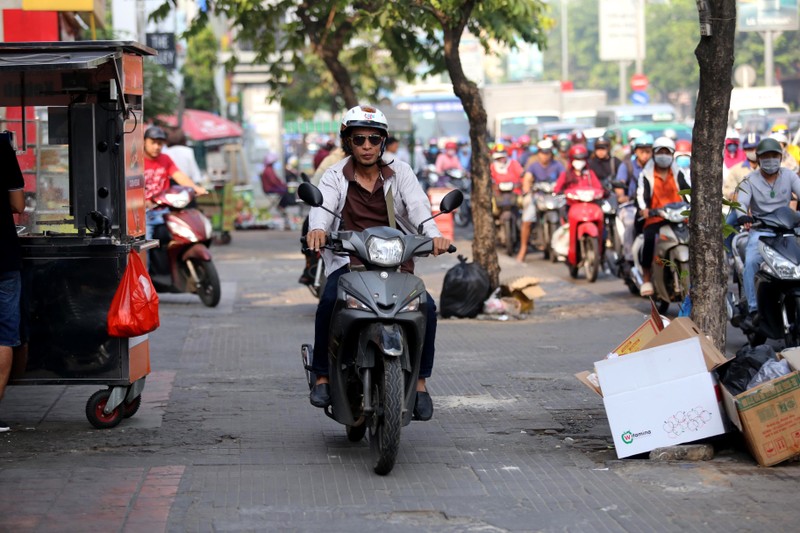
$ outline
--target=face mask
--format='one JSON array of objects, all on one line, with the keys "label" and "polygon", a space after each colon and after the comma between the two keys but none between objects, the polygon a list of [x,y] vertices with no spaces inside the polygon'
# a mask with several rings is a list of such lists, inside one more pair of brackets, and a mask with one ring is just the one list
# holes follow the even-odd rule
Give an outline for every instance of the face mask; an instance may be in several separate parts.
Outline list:
[{"label": "face mask", "polygon": [[689,169],[691,160],[690,156],[686,155],[681,155],[676,158],[676,162],[679,167],[683,169]]},{"label": "face mask", "polygon": [[780,159],[776,158],[771,158],[767,159],[762,159],[758,162],[763,171],[768,175],[772,175],[778,173],[781,163]]},{"label": "face mask", "polygon": [[734,155],[737,153],[738,149],[738,147],[734,144],[730,144],[726,146],[726,150],[727,150],[729,154]]},{"label": "face mask", "polygon": [[586,165],[586,161],[582,160],[575,160],[573,161],[572,162],[572,166],[575,170],[580,171],[584,169]]},{"label": "face mask", "polygon": [[538,153],[538,147],[534,146],[529,146],[528,149],[529,153],[534,154]]},{"label": "face mask", "polygon": [[670,166],[673,160],[673,156],[669,154],[659,154],[654,156],[655,164],[660,168],[666,168]]},{"label": "face mask", "polygon": [[755,149],[748,149],[750,150],[745,150],[745,154],[747,159],[751,162],[757,162],[757,158],[756,151]]}]

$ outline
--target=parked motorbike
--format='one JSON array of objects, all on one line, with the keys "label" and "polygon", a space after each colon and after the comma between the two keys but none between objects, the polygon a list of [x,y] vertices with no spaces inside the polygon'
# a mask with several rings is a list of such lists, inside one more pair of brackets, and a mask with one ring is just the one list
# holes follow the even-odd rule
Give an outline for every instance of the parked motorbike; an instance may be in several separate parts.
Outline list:
[{"label": "parked motorbike", "polygon": [[[748,306],[743,287],[745,252],[749,234],[743,231],[734,237],[732,246],[734,278],[734,290],[729,291],[727,298],[728,318],[734,326],[741,327],[752,347],[762,344],[768,339],[784,340],[786,348],[800,345],[800,242],[800,214],[787,207],[783,207],[765,216],[754,218],[753,228],[773,232],[776,236],[761,236],[759,246],[763,261],[756,275],[755,282],[759,316],[755,329],[747,329],[741,325],[740,318],[747,314]],[[748,221],[749,217],[742,217],[739,221]]]},{"label": "parked motorbike", "polygon": [[601,259],[603,252],[603,240],[604,214],[599,204],[605,196],[604,190],[586,187],[574,189],[566,193],[566,199],[574,202],[570,205],[567,217],[567,225],[569,233],[569,248],[567,258],[567,263],[571,277],[577,278],[582,267],[585,272],[586,277],[589,282],[596,281],[600,268]]},{"label": "parked motorbike", "polygon": [[551,243],[553,235],[562,223],[561,214],[566,204],[566,199],[564,194],[553,194],[554,182],[534,182],[533,187],[534,200],[537,212],[538,219],[533,231],[535,244],[543,251],[544,259],[550,259],[555,263],[559,257],[553,252]]},{"label": "parked motorbike", "polygon": [[495,193],[493,197],[493,214],[499,243],[505,250],[508,256],[514,256],[515,252],[519,245],[520,235],[520,196],[517,190],[514,182],[507,181],[495,184]]},{"label": "parked motorbike", "polygon": [[[675,202],[658,209],[651,210],[652,215],[664,218],[668,223],[660,228],[656,241],[653,263],[651,267],[652,281],[654,288],[654,299],[659,313],[666,313],[671,302],[682,303],[689,292],[689,228],[686,221],[689,204],[685,202]],[[641,255],[645,236],[641,234],[636,237],[633,246],[633,264],[628,272],[626,282],[635,284],[637,294],[644,281],[641,263]]]},{"label": "parked motorbike", "polygon": [[199,210],[189,207],[195,196],[191,188],[176,186],[171,186],[153,197],[152,201],[158,206],[170,209],[164,216],[164,224],[155,227],[153,237],[161,241],[161,248],[149,251],[149,272],[157,292],[182,293],[193,293],[198,295],[204,305],[214,307],[219,303],[221,296],[220,280],[209,250],[212,237],[212,224]]},{"label": "parked motorbike", "polygon": [[[426,291],[422,280],[412,274],[399,271],[400,265],[411,258],[430,254],[433,249],[432,239],[423,235],[421,224],[416,235],[407,235],[394,228],[376,227],[359,232],[349,231],[331,232],[326,246],[335,253],[355,256],[363,262],[364,270],[354,270],[341,276],[338,283],[337,299],[330,327],[330,350],[328,354],[330,366],[331,405],[325,408],[325,414],[345,426],[348,439],[358,443],[367,433],[373,455],[373,470],[380,475],[388,474],[394,466],[399,448],[401,427],[410,424],[416,399],[416,391],[426,324],[427,302]],[[311,184],[301,184],[299,191],[300,197],[311,206],[322,207],[321,191]],[[309,388],[313,388],[316,378],[312,370],[313,346],[304,343],[301,353]],[[440,205],[440,213],[449,213],[458,208],[463,198],[461,191],[453,190],[444,197]]]}]

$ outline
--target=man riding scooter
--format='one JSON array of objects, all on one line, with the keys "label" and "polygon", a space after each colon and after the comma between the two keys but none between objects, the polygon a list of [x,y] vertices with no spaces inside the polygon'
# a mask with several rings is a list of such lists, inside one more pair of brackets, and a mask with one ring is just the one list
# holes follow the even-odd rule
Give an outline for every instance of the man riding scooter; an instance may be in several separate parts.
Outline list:
[{"label": "man riding scooter", "polygon": [[[345,113],[340,128],[342,147],[348,156],[328,169],[321,178],[319,188],[323,196],[323,206],[343,218],[345,230],[358,231],[378,226],[400,227],[407,233],[416,233],[416,228],[422,224],[424,234],[433,239],[433,256],[448,251],[451,242],[442,236],[431,218],[431,206],[412,169],[402,161],[384,162],[382,158],[389,129],[385,115],[376,108],[368,106],[356,106]],[[348,256],[336,255],[324,248],[322,254],[328,279],[319,301],[316,315],[312,367],[316,380],[310,393],[310,403],[316,407],[324,408],[331,404],[331,387],[329,381],[329,328],[337,299],[338,279],[354,266]],[[436,324],[436,310],[432,297],[427,293],[428,311],[413,418],[426,421],[432,417],[433,409],[432,401],[426,387],[426,378],[430,377],[433,365]],[[318,252],[326,244],[327,232],[335,229],[336,218],[322,209],[312,209],[309,215],[309,231],[306,238],[308,248]],[[412,272],[415,265],[411,262],[403,266],[403,271]]]},{"label": "man riding scooter", "polygon": [[[759,168],[747,176],[740,185],[737,199],[744,213],[749,213],[756,218],[770,213],[783,206],[789,206],[793,194],[800,199],[800,177],[794,172],[781,166],[783,150],[779,142],[770,137],[759,141],[756,151]],[[755,276],[760,264],[763,260],[759,248],[759,241],[761,236],[772,236],[773,232],[751,229],[749,222],[743,226],[750,230],[745,255],[745,267],[742,281],[748,305],[748,315],[741,321],[742,330],[754,330],[757,323],[757,304],[755,282]]]},{"label": "man riding scooter", "polygon": [[659,137],[653,144],[653,159],[646,164],[639,177],[637,188],[637,200],[641,215],[644,220],[644,240],[641,259],[643,283],[640,289],[640,296],[647,297],[654,295],[654,288],[651,281],[652,271],[651,267],[654,255],[656,238],[659,234],[659,229],[669,222],[658,216],[651,216],[651,211],[682,200],[679,191],[691,188],[689,178],[678,166],[674,161],[675,145],[674,141],[667,137]]}]

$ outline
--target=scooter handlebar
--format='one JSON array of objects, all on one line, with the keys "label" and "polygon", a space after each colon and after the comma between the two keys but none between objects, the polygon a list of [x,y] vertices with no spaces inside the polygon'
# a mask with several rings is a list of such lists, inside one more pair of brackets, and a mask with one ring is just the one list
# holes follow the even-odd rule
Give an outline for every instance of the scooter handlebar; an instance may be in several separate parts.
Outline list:
[{"label": "scooter handlebar", "polygon": [[457,250],[457,248],[453,245],[452,244],[448,247],[447,252],[450,253],[455,253]]}]

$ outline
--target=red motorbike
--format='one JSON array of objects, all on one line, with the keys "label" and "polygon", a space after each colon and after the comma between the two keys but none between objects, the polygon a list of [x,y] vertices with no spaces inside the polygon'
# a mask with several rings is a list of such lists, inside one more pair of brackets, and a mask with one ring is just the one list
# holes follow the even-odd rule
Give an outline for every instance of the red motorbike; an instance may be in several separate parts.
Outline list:
[{"label": "red motorbike", "polygon": [[584,269],[588,282],[596,281],[604,251],[604,213],[599,203],[605,196],[605,190],[588,187],[581,187],[567,191],[565,195],[569,203],[568,222],[570,237],[567,261],[571,277],[577,278],[580,268]]},{"label": "red motorbike", "polygon": [[149,272],[157,292],[182,293],[193,293],[198,295],[204,305],[214,307],[219,303],[221,296],[220,280],[209,250],[212,237],[212,224],[200,211],[191,207],[195,194],[191,188],[176,186],[171,186],[153,197],[152,201],[159,207],[169,209],[164,215],[164,223],[155,227],[153,237],[161,242],[161,247],[150,251],[149,260]]}]

